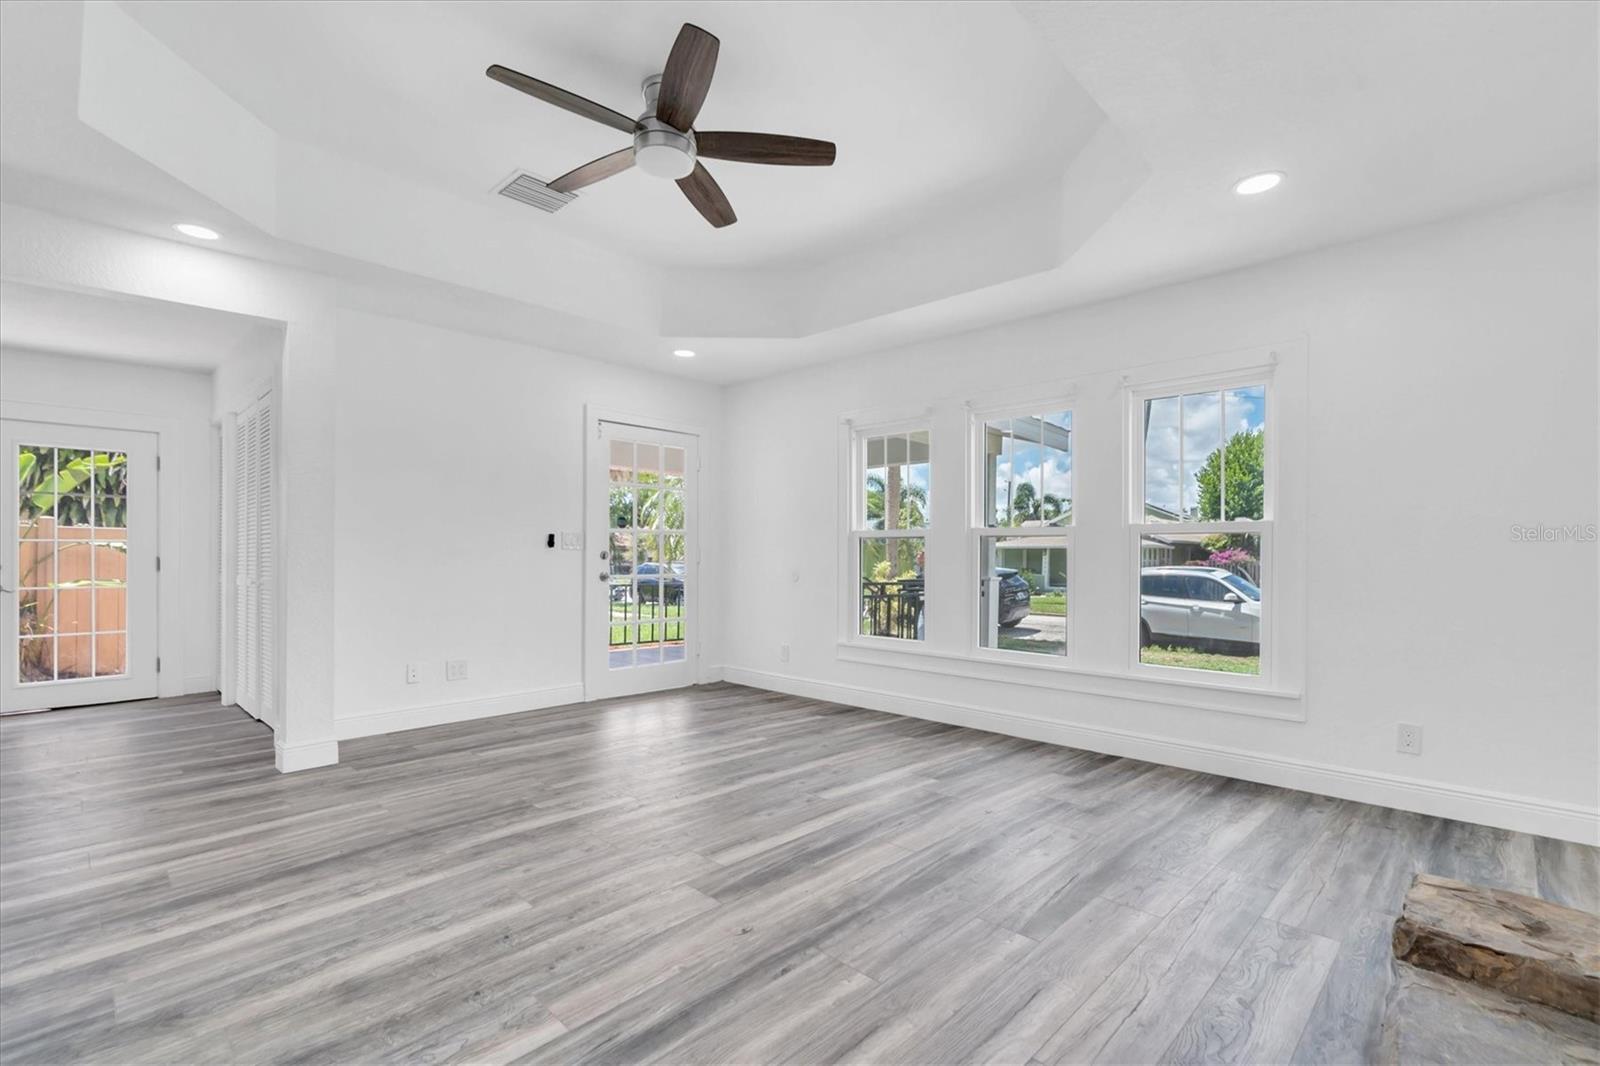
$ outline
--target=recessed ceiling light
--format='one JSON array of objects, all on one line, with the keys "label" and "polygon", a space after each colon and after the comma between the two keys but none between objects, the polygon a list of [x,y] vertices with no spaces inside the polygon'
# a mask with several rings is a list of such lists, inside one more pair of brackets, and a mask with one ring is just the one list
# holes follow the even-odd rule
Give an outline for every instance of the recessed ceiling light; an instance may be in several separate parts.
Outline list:
[{"label": "recessed ceiling light", "polygon": [[173,228],[182,234],[194,238],[204,240],[219,240],[219,233],[207,227],[191,223],[177,223]]},{"label": "recessed ceiling light", "polygon": [[1266,192],[1278,186],[1284,178],[1283,173],[1274,171],[1256,174],[1242,179],[1234,185],[1233,190],[1236,194],[1244,196],[1255,195]]},{"label": "recessed ceiling light", "polygon": [[694,357],[696,353],[692,350],[686,349],[675,349],[672,354],[677,357],[682,358],[690,358]]}]

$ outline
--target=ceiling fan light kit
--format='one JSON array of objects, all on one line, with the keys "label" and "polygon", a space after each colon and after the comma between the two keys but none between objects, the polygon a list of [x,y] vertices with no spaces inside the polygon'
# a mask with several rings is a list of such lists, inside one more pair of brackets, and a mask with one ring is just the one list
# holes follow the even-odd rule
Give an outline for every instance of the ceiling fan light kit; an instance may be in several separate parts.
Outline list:
[{"label": "ceiling fan light kit", "polygon": [[696,139],[693,131],[681,132],[656,116],[662,75],[658,74],[646,78],[641,87],[646,107],[638,119],[638,125],[633,138],[634,162],[639,168],[650,175],[675,180],[686,177],[693,171],[696,160]]},{"label": "ceiling fan light kit", "polygon": [[635,166],[651,176],[675,180],[688,200],[712,226],[720,228],[738,220],[724,193],[700,161],[701,157],[770,165],[830,166],[837,152],[832,142],[780,135],[736,132],[697,133],[693,126],[710,86],[720,45],[716,37],[691,24],[683,25],[661,73],[647,77],[641,87],[646,108],[636,120],[571,92],[497,64],[488,68],[486,76],[536,98],[631,135],[632,145],[580,166],[547,184],[549,189],[564,196]]}]

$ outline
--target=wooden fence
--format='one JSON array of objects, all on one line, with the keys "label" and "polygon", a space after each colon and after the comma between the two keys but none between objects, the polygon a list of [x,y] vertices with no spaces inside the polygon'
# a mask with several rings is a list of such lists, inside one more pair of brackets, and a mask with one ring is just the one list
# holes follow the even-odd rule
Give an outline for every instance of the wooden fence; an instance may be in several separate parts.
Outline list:
[{"label": "wooden fence", "polygon": [[126,599],[127,557],[125,528],[57,526],[54,518],[47,517],[19,524],[18,597],[21,675],[24,682],[122,674],[126,667]]}]

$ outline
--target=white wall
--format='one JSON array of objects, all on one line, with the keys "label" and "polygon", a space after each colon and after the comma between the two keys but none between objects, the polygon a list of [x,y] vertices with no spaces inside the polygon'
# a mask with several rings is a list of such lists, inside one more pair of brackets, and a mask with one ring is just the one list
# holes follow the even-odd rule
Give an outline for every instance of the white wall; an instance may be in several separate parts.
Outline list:
[{"label": "white wall", "polygon": [[212,417],[220,422],[232,417],[258,399],[264,388],[278,385],[279,366],[284,344],[284,330],[281,323],[264,323],[243,337],[228,356],[212,373]]},{"label": "white wall", "polygon": [[[727,588],[775,588],[775,597],[729,597],[724,642],[728,678],[1467,819],[1594,840],[1600,772],[1600,699],[1597,695],[1597,544],[1530,543],[1513,540],[1512,525],[1597,523],[1597,359],[1596,190],[1591,187],[1486,214],[1383,236],[1208,279],[734,387],[728,392],[725,482],[740,489],[724,530]],[[839,659],[838,418],[848,411],[945,405],[1010,384],[1058,379],[1299,339],[1309,353],[1307,457],[1302,476],[1308,497],[1307,661],[1298,722],[1150,702],[1132,685],[1124,695],[1088,694]],[[1398,721],[1425,727],[1421,757],[1395,753]],[[1079,571],[1121,562],[1078,556]],[[952,479],[934,470],[935,497]],[[799,585],[773,581],[798,568]],[[791,661],[779,662],[778,644],[791,644]]]},{"label": "white wall", "polygon": [[[337,501],[331,529],[336,585],[335,711],[338,734],[345,737],[582,700],[582,581],[602,565],[588,552],[546,548],[546,533],[584,530],[584,406],[589,403],[704,429],[701,514],[718,514],[721,389],[432,326],[345,310],[339,314],[336,434]],[[717,603],[717,526],[708,522],[701,602]],[[720,663],[721,620],[712,614],[702,638],[702,663]],[[444,663],[458,657],[469,661],[466,681],[444,681]],[[405,683],[406,663],[420,664],[420,682]]]},{"label": "white wall", "polygon": [[[336,762],[338,737],[528,708],[548,698],[575,699],[582,676],[579,584],[586,553],[539,550],[530,559],[522,551],[552,529],[581,530],[581,412],[588,401],[709,430],[701,505],[707,516],[705,602],[716,604],[720,390],[589,360],[409,322],[338,310],[339,286],[328,277],[181,242],[153,238],[0,202],[0,276],[44,285],[130,295],[238,313],[283,324],[282,334],[267,329],[237,354],[252,369],[219,374],[207,410],[234,410],[261,370],[275,367],[279,429],[280,639],[283,647],[276,754],[279,769],[300,770]],[[455,518],[444,495],[435,504],[415,487],[467,479],[483,491],[487,475],[459,441],[503,451],[507,463],[526,458],[534,474],[526,490],[501,501],[511,521],[462,566],[480,583],[470,606],[435,602],[431,591],[449,580],[434,550]],[[398,483],[409,527],[374,541],[366,515],[392,507],[395,492],[377,493],[365,478],[369,469],[392,489]],[[489,583],[504,581],[546,608],[535,624],[496,602]],[[713,614],[703,635],[703,665],[719,664],[721,620]],[[441,678],[445,657],[468,658],[471,677],[445,688]],[[403,685],[403,664],[411,660],[425,665],[421,684]],[[387,451],[404,457],[407,469],[364,462]]]},{"label": "white wall", "polygon": [[148,430],[159,433],[163,486],[176,488],[162,500],[176,499],[177,515],[162,514],[160,548],[162,563],[160,611],[162,672],[161,695],[208,691],[217,688],[216,505],[216,442],[211,424],[211,383],[210,374],[0,348],[0,391],[8,415],[49,419],[57,411],[79,424]]}]

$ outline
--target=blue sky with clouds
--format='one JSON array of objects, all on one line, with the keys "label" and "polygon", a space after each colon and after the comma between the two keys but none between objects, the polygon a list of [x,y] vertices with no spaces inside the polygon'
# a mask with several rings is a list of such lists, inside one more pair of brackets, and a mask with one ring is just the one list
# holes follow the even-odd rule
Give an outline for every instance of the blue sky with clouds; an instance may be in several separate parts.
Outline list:
[{"label": "blue sky with clouds", "polygon": [[1146,402],[1146,445],[1145,492],[1146,504],[1176,513],[1191,513],[1197,508],[1199,491],[1196,479],[1208,456],[1222,446],[1225,437],[1241,431],[1258,432],[1263,429],[1266,415],[1265,391],[1262,385],[1219,392],[1208,392],[1154,399]]},{"label": "blue sky with clouds", "polygon": [[[1071,412],[1057,412],[1028,418],[989,421],[986,426],[992,431],[1004,434],[1001,452],[994,460],[993,471],[995,482],[995,524],[1005,525],[1011,499],[1017,485],[1024,483],[1032,485],[1037,499],[1050,494],[1069,504],[1072,494]],[[1064,433],[1067,447],[1061,448],[1027,438],[1041,436],[1062,442]],[[1061,430],[1061,434],[1035,429],[1041,418],[1045,426]]]}]

